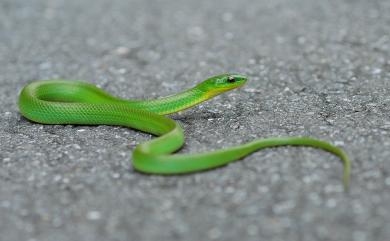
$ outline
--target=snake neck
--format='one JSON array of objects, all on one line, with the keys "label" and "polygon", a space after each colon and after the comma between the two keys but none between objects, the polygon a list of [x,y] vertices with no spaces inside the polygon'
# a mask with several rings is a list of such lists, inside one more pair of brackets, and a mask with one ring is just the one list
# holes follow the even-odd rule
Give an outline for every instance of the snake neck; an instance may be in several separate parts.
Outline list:
[{"label": "snake neck", "polygon": [[200,89],[196,87],[184,91],[177,94],[151,100],[126,101],[131,107],[138,108],[161,115],[164,115],[173,113],[184,110],[198,104],[211,98],[212,96]]}]

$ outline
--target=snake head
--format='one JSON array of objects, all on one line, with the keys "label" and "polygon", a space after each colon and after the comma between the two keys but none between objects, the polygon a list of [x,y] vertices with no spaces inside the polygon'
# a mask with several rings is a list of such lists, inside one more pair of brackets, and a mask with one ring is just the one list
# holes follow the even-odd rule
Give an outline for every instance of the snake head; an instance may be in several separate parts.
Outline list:
[{"label": "snake head", "polygon": [[204,81],[198,85],[198,88],[205,92],[210,96],[214,96],[222,93],[239,87],[243,85],[247,81],[247,77],[242,75],[236,74],[224,74],[216,76],[215,76],[208,79]]}]

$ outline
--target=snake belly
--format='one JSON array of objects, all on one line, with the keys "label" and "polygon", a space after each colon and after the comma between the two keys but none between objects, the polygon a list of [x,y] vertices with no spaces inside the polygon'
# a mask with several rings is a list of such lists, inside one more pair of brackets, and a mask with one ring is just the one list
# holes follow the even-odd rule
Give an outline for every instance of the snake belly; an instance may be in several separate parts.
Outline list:
[{"label": "snake belly", "polygon": [[32,121],[44,124],[106,125],[117,125],[135,129],[155,135],[158,137],[138,145],[133,152],[133,165],[135,169],[141,172],[153,174],[181,174],[195,172],[214,168],[225,165],[233,161],[241,159],[251,153],[264,148],[284,146],[307,146],[321,149],[334,154],[340,158],[343,164],[343,182],[346,189],[349,185],[351,162],[343,150],[327,142],[307,137],[280,137],[260,139],[244,144],[224,149],[204,153],[186,154],[173,154],[184,145],[184,135],[183,130],[179,124],[165,115],[186,109],[232,89],[242,86],[248,80],[245,76],[234,74],[224,74],[209,78],[192,88],[174,95],[152,100],[126,100],[115,97],[93,85],[82,81],[66,80],[44,80],[31,82],[23,88],[19,96],[19,109],[22,115]]}]

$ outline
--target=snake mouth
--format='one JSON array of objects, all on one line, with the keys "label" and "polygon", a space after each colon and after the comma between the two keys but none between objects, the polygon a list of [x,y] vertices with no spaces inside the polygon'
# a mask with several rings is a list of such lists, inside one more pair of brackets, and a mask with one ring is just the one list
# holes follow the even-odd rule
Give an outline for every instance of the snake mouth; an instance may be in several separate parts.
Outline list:
[{"label": "snake mouth", "polygon": [[217,92],[215,93],[220,94],[231,90],[238,89],[242,87],[243,87],[247,80],[248,79],[241,79],[240,81],[233,84],[232,84],[225,86],[218,87],[217,89],[213,90],[211,91],[213,92]]},{"label": "snake mouth", "polygon": [[240,88],[243,85],[239,85],[237,86],[221,87],[217,89],[213,90],[209,90],[207,93],[206,91],[208,98],[212,98],[213,97],[224,93],[228,91]]}]

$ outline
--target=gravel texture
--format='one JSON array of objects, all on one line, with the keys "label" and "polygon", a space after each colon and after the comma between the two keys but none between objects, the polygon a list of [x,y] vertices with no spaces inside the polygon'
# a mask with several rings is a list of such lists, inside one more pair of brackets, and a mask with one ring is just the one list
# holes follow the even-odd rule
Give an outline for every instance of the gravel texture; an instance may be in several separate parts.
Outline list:
[{"label": "gravel texture", "polygon": [[[390,15],[390,1],[308,0],[179,1],[29,0],[0,0],[0,241],[54,241],[198,240],[309,241],[317,240],[368,241],[386,241],[390,240]],[[308,148],[288,147],[263,150],[225,167],[198,174],[168,177],[144,175],[132,170],[131,153],[136,144],[151,139],[150,135],[119,127],[103,126],[40,125],[29,122],[20,115],[17,108],[17,96],[22,86],[33,80],[59,78],[88,80],[119,96],[130,98],[153,98],[179,92],[210,76],[225,72],[237,72],[249,75],[250,80],[244,88],[223,95],[183,113],[172,115],[186,130],[187,144],[182,152],[197,152],[226,147],[267,136],[289,136],[303,135],[324,139],[344,148],[353,161],[351,191],[344,194],[341,181],[342,165],[336,157],[323,151]]]}]

